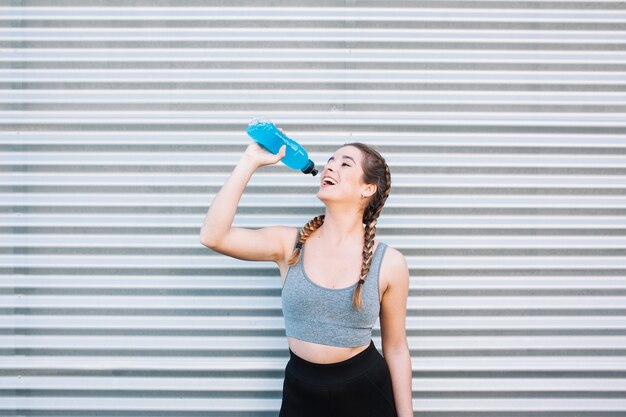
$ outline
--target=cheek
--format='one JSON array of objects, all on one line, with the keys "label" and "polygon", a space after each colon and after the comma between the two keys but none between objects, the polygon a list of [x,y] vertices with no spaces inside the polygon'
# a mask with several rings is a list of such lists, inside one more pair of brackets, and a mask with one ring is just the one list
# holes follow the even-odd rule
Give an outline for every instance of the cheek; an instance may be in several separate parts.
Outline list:
[{"label": "cheek", "polygon": [[358,177],[358,176],[352,173],[343,174],[344,182],[348,184],[352,187],[355,188],[359,188],[361,184],[361,182]]}]

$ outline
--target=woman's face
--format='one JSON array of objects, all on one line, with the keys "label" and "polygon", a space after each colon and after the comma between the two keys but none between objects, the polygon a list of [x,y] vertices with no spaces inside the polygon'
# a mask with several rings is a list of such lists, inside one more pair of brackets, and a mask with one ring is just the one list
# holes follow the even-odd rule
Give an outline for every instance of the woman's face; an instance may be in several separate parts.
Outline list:
[{"label": "woman's face", "polygon": [[322,173],[320,181],[320,188],[317,194],[318,198],[323,201],[353,201],[360,204],[365,202],[365,198],[360,197],[363,195],[370,196],[376,190],[374,185],[363,184],[363,159],[362,152],[357,148],[353,146],[346,146],[338,149],[329,159]]}]

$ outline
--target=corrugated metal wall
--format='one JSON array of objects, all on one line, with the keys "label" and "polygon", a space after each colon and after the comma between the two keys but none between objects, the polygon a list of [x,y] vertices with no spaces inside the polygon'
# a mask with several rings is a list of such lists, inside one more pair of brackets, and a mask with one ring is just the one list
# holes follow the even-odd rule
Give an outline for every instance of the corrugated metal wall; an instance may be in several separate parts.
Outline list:
[{"label": "corrugated metal wall", "polygon": [[[414,407],[418,416],[507,417],[626,416],[626,3],[619,1],[74,1],[11,0],[0,11],[0,416],[276,416],[287,349],[280,306],[280,278],[273,264],[242,262],[213,253],[198,242],[205,211],[248,143],[244,126],[254,115],[272,118],[309,149],[320,165],[342,143],[355,140],[377,145],[392,167],[394,188],[379,223],[379,238],[405,253],[412,271],[407,326],[413,361]],[[235,225],[251,227],[278,224],[298,226],[323,210],[315,195],[318,180],[278,166],[260,169],[244,195]]]}]

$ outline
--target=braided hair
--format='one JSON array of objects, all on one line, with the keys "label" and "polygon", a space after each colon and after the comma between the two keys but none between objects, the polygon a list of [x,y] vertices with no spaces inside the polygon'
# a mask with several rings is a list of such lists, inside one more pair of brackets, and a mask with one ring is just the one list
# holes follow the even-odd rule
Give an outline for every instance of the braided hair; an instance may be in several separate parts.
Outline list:
[{"label": "braided hair", "polygon": [[[365,183],[378,185],[376,191],[370,198],[363,214],[363,222],[365,230],[360,278],[353,294],[352,307],[358,310],[363,308],[362,292],[365,279],[369,272],[373,256],[373,250],[377,220],[389,195],[391,186],[391,177],[389,168],[384,159],[378,151],[362,143],[356,142],[347,144],[343,146],[354,146],[362,152],[363,158],[363,179]],[[302,246],[309,236],[324,223],[324,214],[315,217],[306,223],[300,231],[296,246],[287,264],[292,265],[299,261]]]}]

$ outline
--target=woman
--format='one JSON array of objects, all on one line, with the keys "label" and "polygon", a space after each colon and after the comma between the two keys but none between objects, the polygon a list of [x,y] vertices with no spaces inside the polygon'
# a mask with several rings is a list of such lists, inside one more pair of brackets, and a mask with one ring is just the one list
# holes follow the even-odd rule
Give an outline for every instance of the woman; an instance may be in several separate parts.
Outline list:
[{"label": "woman", "polygon": [[[325,214],[315,217],[300,229],[283,226],[274,226],[253,230],[231,227],[238,203],[247,184],[257,168],[277,163],[285,156],[285,146],[275,156],[253,141],[247,148],[229,178],[213,200],[201,228],[201,243],[215,251],[238,259],[275,262],[279,268],[283,284],[282,299],[290,357],[286,367],[280,417],[337,416],[412,417],[411,361],[406,336],[405,324],[409,277],[406,260],[399,251],[375,240],[377,219],[389,194],[391,182],[389,168],[380,154],[366,145],[359,143],[345,144],[330,157],[320,177],[321,181],[317,197],[325,204]],[[371,340],[372,326],[380,316],[383,358]]]}]

